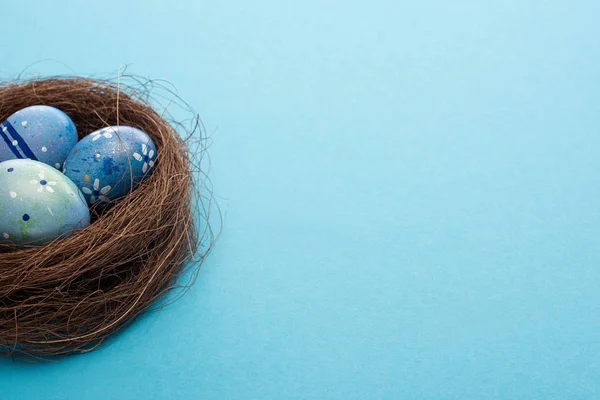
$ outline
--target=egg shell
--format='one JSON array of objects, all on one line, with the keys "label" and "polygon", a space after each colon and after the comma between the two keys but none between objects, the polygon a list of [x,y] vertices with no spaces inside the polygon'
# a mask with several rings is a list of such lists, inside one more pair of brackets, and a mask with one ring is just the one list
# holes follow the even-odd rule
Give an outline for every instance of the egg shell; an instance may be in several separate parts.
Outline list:
[{"label": "egg shell", "polygon": [[90,224],[90,213],[83,195],[74,183],[58,170],[40,162],[27,159],[16,159],[0,163],[0,241],[18,244],[43,244],[60,237],[65,237],[77,230],[84,228]]},{"label": "egg shell", "polygon": [[100,129],[85,137],[74,147],[65,161],[63,172],[80,188],[89,204],[104,203],[118,199],[128,194],[151,172],[156,160],[156,148],[151,138],[144,132],[136,128],[128,126],[113,126]]},{"label": "egg shell", "polygon": [[69,152],[77,142],[78,138],[76,127],[73,122],[65,113],[58,109],[50,106],[37,105],[22,109],[13,114],[0,125],[0,162],[12,159],[30,159],[42,162],[60,170]]}]

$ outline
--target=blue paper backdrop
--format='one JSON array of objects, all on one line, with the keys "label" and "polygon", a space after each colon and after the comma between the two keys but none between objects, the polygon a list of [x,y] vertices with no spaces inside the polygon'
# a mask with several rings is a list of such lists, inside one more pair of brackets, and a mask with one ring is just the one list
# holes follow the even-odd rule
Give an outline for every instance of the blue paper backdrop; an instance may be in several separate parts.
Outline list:
[{"label": "blue paper backdrop", "polygon": [[43,366],[0,361],[0,399],[600,399],[600,42],[600,2],[547,0],[447,1],[443,0],[163,1],[8,1],[2,2],[1,78],[12,78],[31,63],[28,74],[74,73],[83,75],[114,73],[122,63],[130,63],[130,72],[171,81],[200,114],[213,139],[211,177],[227,218],[225,231],[191,291],[178,303],[141,319],[108,346],[90,354]]}]

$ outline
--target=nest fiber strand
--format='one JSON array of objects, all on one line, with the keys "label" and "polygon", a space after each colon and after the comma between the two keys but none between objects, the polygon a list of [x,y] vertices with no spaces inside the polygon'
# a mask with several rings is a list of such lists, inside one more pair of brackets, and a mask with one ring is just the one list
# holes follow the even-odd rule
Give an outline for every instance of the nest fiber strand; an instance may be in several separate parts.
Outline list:
[{"label": "nest fiber strand", "polygon": [[169,289],[185,264],[196,252],[197,240],[193,214],[194,184],[188,147],[169,123],[153,110],[150,104],[113,83],[80,78],[55,78],[3,85],[0,89],[0,121],[15,112],[30,105],[49,105],[64,111],[74,122],[81,137],[108,125],[130,125],[145,131],[157,146],[157,163],[153,172],[138,188],[107,210],[95,213],[94,220],[90,226],[65,239],[55,241],[44,246],[19,249],[0,244],[0,352],[5,355],[20,355],[43,357],[89,351],[95,348],[109,335],[130,322]]}]

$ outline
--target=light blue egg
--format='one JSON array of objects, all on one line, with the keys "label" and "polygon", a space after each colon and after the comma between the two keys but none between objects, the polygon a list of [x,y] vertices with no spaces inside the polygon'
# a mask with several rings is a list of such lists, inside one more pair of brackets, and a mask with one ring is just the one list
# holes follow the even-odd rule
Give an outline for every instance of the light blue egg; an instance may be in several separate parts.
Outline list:
[{"label": "light blue egg", "polygon": [[73,232],[86,227],[90,224],[90,215],[88,207],[83,195],[74,183],[58,170],[40,162],[26,159],[16,159],[0,163],[0,241],[18,244],[43,244],[60,237],[65,237]]},{"label": "light blue egg", "polygon": [[136,128],[125,126],[102,128],[85,137],[74,147],[65,161],[63,171],[81,190],[90,205],[102,202],[106,203],[124,196],[131,192],[151,171],[156,161],[156,148],[151,138],[144,132]]},{"label": "light blue egg", "polygon": [[60,169],[69,152],[77,142],[78,138],[76,127],[72,121],[65,113],[58,109],[50,106],[37,105],[25,108],[13,114],[0,125],[0,162],[12,159],[29,159],[39,161]]}]

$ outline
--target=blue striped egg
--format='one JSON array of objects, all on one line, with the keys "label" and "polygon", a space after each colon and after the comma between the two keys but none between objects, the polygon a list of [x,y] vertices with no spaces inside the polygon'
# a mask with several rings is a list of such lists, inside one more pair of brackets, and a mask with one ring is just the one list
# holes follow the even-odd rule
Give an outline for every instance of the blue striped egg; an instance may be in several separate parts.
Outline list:
[{"label": "blue striped egg", "polygon": [[58,109],[50,106],[37,105],[25,108],[13,114],[0,125],[0,162],[12,159],[29,159],[47,164],[60,170],[69,152],[77,142],[78,138],[76,127],[73,122],[65,113]]},{"label": "blue striped egg", "polygon": [[65,161],[63,171],[81,190],[89,204],[110,202],[128,194],[150,173],[156,161],[156,147],[151,138],[144,132],[136,128],[128,126],[111,126],[96,131],[85,137],[74,147]]}]

